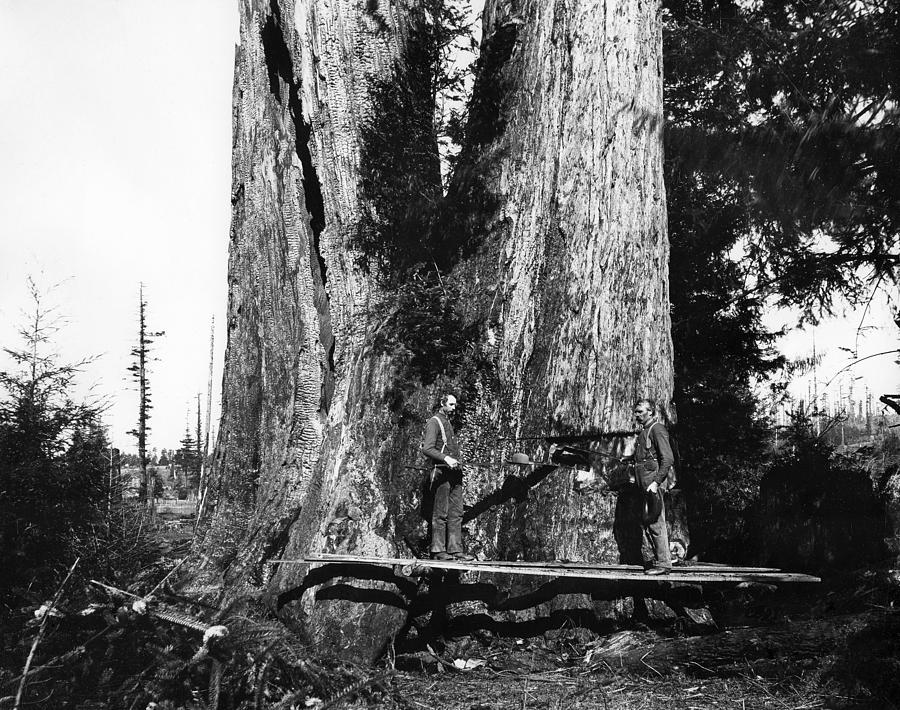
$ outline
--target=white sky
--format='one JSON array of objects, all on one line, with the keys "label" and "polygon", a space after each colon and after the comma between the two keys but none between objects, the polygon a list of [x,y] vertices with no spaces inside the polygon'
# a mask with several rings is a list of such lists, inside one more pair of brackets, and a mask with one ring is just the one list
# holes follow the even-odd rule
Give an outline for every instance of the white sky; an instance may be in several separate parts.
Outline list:
[{"label": "white sky", "polygon": [[[154,401],[150,446],[177,447],[190,408],[193,423],[196,393],[206,396],[210,317],[217,318],[214,404],[219,400],[227,291],[226,275],[230,208],[231,101],[234,47],[238,39],[237,3],[227,0],[0,0],[0,311],[0,346],[14,346],[22,309],[27,306],[26,275],[46,286],[59,283],[51,296],[70,323],[56,338],[64,361],[102,353],[81,380],[109,397],[111,405],[106,418],[115,446],[134,451],[133,439],[124,434],[136,421],[137,398],[125,376],[135,338],[139,281],[144,281],[150,329],[167,331],[158,341],[151,381]],[[859,319],[822,326],[816,331],[818,348],[830,352],[819,374],[824,380],[848,361],[836,346],[845,344]],[[876,328],[860,346],[860,356],[898,346],[898,333],[886,308],[878,305],[867,321]],[[890,356],[851,369],[879,393],[900,391],[900,378]],[[804,355],[812,349],[810,335],[794,334],[783,343],[789,356]]]},{"label": "white sky", "polygon": [[[112,402],[107,418],[115,445],[133,451],[135,441],[124,434],[136,422],[137,394],[127,390],[126,371],[135,339],[139,281],[144,281],[151,329],[167,331],[158,342],[152,380],[153,402],[151,444],[160,448],[176,446],[183,434],[188,406],[201,391],[205,409],[211,316],[216,315],[218,363],[222,358],[227,291],[226,276],[230,212],[231,88],[238,18],[236,2],[221,0],[0,0],[0,291],[0,346],[13,346],[21,309],[27,305],[25,277],[29,274],[44,285],[62,282],[51,296],[71,322],[57,337],[64,360],[104,353],[81,380],[109,395]],[[218,394],[222,377],[219,365],[213,383]]]},{"label": "white sky", "polygon": [[[815,371],[796,377],[788,391],[797,399],[808,400],[815,379],[815,389],[821,398],[825,392],[833,408],[841,395],[846,399],[852,390],[854,401],[863,400],[867,386],[873,395],[873,411],[879,413],[883,407],[877,400],[881,394],[900,394],[900,367],[896,364],[900,354],[895,353],[871,358],[851,365],[855,360],[886,351],[900,349],[900,328],[894,323],[892,309],[897,309],[899,294],[895,291],[877,293],[868,310],[864,308],[838,310],[834,318],[827,319],[818,325],[790,331],[779,343],[779,348],[788,358],[799,359],[812,356],[814,347],[822,361]],[[775,330],[796,324],[796,313],[772,312],[763,320],[770,329]],[[855,352],[855,356],[842,347]]]}]

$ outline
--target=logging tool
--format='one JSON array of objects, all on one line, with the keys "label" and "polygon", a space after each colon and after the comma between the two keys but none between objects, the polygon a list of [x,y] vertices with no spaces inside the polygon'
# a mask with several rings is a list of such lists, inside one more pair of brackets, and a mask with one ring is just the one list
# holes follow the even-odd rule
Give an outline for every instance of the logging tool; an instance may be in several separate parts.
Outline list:
[{"label": "logging tool", "polygon": [[[599,451],[566,445],[557,449],[561,453],[572,452],[588,456],[598,456],[622,463],[627,462],[631,459],[627,457],[621,457],[601,451]],[[551,448],[550,455],[553,456],[555,444]]]},{"label": "logging tool", "polygon": [[[560,438],[570,438],[568,437],[527,437],[516,439],[498,439],[498,441],[506,440],[511,441],[545,440],[551,443],[550,454],[551,458],[557,453],[564,456],[567,454],[578,454],[582,456],[597,456],[623,463],[631,460],[626,457],[620,457],[610,453],[563,444],[561,447],[556,445],[564,442],[554,441]],[[513,453],[507,463],[520,463],[520,461],[516,460],[517,456],[526,456],[525,454]],[[632,435],[636,432],[630,432]]]},{"label": "logging tool", "polygon": [[616,438],[636,435],[638,431],[632,430],[616,430],[618,431],[596,432],[587,432],[565,435],[554,435],[548,434],[536,435],[532,435],[521,437],[498,437],[496,441],[538,441],[543,440],[552,443],[570,443],[578,441],[597,441],[609,438]]},{"label": "logging tool", "polygon": [[[463,463],[460,463],[460,468],[464,469],[468,467],[477,468],[484,468],[488,469],[497,467],[496,465],[481,463],[472,463],[467,462]],[[431,465],[427,466],[404,465],[403,469],[422,471],[431,471],[435,466]]]}]

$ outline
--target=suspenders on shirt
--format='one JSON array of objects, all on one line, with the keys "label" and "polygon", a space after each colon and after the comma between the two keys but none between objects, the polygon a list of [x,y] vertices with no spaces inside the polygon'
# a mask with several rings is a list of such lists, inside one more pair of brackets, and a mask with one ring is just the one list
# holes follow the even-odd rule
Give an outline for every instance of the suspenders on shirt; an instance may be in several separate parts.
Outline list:
[{"label": "suspenders on shirt", "polygon": [[[439,427],[441,433],[442,441],[442,446],[440,452],[443,453],[445,449],[447,444],[447,440],[446,433],[444,426],[439,416],[435,415],[433,418],[437,423]],[[438,465],[439,464],[435,463],[432,468],[430,475],[431,481],[433,484],[436,470]]]}]

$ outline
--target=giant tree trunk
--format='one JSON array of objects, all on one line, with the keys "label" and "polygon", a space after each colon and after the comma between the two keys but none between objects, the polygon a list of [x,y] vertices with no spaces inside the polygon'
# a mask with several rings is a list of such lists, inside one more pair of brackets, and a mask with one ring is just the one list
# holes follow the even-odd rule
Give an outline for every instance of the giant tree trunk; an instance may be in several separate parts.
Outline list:
[{"label": "giant tree trunk", "polygon": [[[366,528],[356,540],[357,548],[376,554],[389,551],[389,535],[370,535],[370,530],[388,523],[370,470],[349,469],[347,422],[356,400],[351,384],[367,328],[366,314],[373,292],[346,248],[361,210],[358,180],[360,125],[367,109],[370,82],[388,76],[399,50],[408,11],[404,2],[242,0],[233,97],[233,208],[229,268],[228,341],[223,391],[223,409],[201,538],[204,578],[216,584],[223,578],[226,599],[262,583],[264,561],[283,552],[291,524],[302,525],[311,547],[321,544],[319,537],[335,516],[331,502],[344,503],[350,490],[359,493],[372,489]],[[373,612],[376,626],[390,626],[396,611],[380,609]]]},{"label": "giant tree trunk", "polygon": [[[301,568],[281,566],[270,580],[264,573],[266,560],[317,551],[407,555],[406,541],[415,534],[415,478],[402,465],[413,462],[430,401],[441,388],[456,387],[466,410],[459,430],[465,454],[499,464],[469,476],[470,546],[491,556],[616,558],[611,496],[578,497],[564,473],[552,474],[513,501],[498,493],[501,458],[513,449],[496,438],[537,430],[559,433],[628,429],[633,399],[646,396],[668,403],[671,392],[665,213],[661,158],[661,48],[658,1],[633,0],[610,10],[601,2],[488,1],[485,9],[483,55],[463,162],[450,199],[457,225],[466,224],[465,246],[447,283],[461,293],[457,308],[473,358],[453,360],[452,371],[399,390],[396,381],[411,378],[402,358],[371,348],[373,335],[386,325],[375,313],[392,297],[364,278],[348,242],[366,205],[359,177],[360,141],[371,82],[388,75],[416,3],[272,0],[269,7],[243,0],[234,94],[234,181],[228,342],[223,411],[201,549],[208,580],[224,579],[225,598],[265,586],[280,614],[322,649],[370,660],[404,621],[404,604],[389,578],[314,589]],[[612,450],[626,446],[621,436],[607,441]]]},{"label": "giant tree trunk", "polygon": [[[668,307],[666,214],[662,167],[662,68],[659,2],[638,0],[610,5],[603,2],[536,2],[487,2],[480,83],[476,85],[468,157],[476,165],[459,190],[489,193],[495,206],[475,257],[459,268],[473,317],[485,323],[495,366],[495,380],[469,412],[474,425],[468,441],[480,455],[508,453],[516,443],[498,447],[495,439],[532,433],[612,432],[631,429],[631,409],[636,399],[648,397],[667,406],[672,392],[672,355]],[[612,534],[614,496],[578,496],[568,475],[557,471],[493,526],[481,526],[481,537],[488,553],[537,559],[578,558],[612,562],[619,554]],[[628,437],[608,437],[604,448],[621,452]],[[482,471],[470,488],[488,488],[493,484]],[[542,458],[547,448],[537,447],[535,457]]]}]

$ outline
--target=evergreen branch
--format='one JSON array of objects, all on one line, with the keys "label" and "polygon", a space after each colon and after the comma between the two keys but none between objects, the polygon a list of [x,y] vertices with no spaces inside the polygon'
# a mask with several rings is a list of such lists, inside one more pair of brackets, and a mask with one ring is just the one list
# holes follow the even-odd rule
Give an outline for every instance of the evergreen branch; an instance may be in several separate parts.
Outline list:
[{"label": "evergreen branch", "polygon": [[64,589],[66,585],[80,561],[80,557],[74,562],[65,578],[59,587],[52,601],[42,617],[38,633],[33,642],[24,667],[14,703],[13,710],[18,710],[21,705],[22,698],[27,682],[31,665],[37,648],[43,638],[46,630],[46,626],[52,612],[61,599]]},{"label": "evergreen branch", "polygon": [[873,354],[867,356],[859,359],[838,370],[832,378],[825,385],[826,389],[830,385],[839,374],[852,367],[866,360],[876,357],[891,354],[900,353],[900,349],[895,349]]}]

